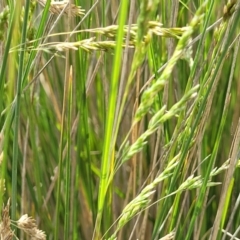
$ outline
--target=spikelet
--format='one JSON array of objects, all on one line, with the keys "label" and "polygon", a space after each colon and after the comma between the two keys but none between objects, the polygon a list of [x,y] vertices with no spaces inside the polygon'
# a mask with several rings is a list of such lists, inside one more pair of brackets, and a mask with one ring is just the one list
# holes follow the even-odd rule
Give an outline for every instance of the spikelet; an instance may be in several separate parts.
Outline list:
[{"label": "spikelet", "polygon": [[[67,14],[69,13],[69,9],[70,7],[70,12],[71,16],[83,16],[84,14],[84,10],[79,6],[73,5],[75,4],[70,4],[69,1],[65,0],[63,1],[58,2],[56,1],[51,1],[50,7],[49,10],[52,14],[60,14],[63,9],[64,9],[64,13]],[[41,6],[45,7],[46,3],[46,0],[37,0],[37,1]],[[66,6],[67,5],[69,6]]]},{"label": "spikelet", "polygon": [[46,235],[43,231],[38,229],[36,223],[35,219],[31,218],[33,217],[28,217],[28,215],[26,214],[22,216],[21,217],[17,222],[16,222],[19,229],[23,230],[25,233],[31,237],[31,239],[38,240],[44,240],[46,239]]},{"label": "spikelet", "polygon": [[10,199],[9,199],[7,204],[4,208],[4,205],[2,211],[2,216],[0,224],[0,240],[12,240],[14,236],[15,236],[13,231],[11,229],[11,224],[16,225],[19,229],[23,231],[29,236],[31,240],[46,240],[46,235],[43,231],[38,229],[36,223],[36,222],[32,217],[28,217],[28,215],[26,214],[20,217],[19,221],[14,221],[10,219],[9,212],[10,203]]},{"label": "spikelet", "polygon": [[0,225],[0,239],[3,240],[9,240],[13,239],[14,234],[10,227],[11,221],[10,222],[9,212],[10,200],[8,200],[8,202],[6,206],[4,207],[3,205],[2,213],[2,217]]}]

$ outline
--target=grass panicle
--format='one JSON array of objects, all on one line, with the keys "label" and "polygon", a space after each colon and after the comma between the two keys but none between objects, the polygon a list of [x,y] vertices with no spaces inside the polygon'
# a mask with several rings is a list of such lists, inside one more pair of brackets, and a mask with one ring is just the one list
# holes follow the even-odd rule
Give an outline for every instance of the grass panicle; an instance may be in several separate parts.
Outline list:
[{"label": "grass panicle", "polygon": [[[74,5],[76,4],[69,3],[69,1],[65,1],[65,0],[63,1],[51,1],[50,7],[49,10],[52,14],[56,14],[57,15],[61,13],[62,11],[66,14],[74,17],[79,16],[83,16],[85,12],[86,11],[79,6]],[[45,0],[37,0],[38,3],[43,7],[45,7],[47,1]]]},{"label": "grass panicle", "polygon": [[11,220],[9,214],[10,203],[10,199],[9,199],[6,206],[5,207],[3,206],[1,217],[0,228],[0,233],[1,239],[7,240],[11,240],[15,237],[16,237],[14,233],[11,229],[11,225],[13,225],[27,234],[32,239],[44,240],[46,239],[46,235],[43,231],[38,229],[36,223],[36,222],[32,217],[28,217],[28,215],[26,214],[21,216],[19,220],[15,221]]}]

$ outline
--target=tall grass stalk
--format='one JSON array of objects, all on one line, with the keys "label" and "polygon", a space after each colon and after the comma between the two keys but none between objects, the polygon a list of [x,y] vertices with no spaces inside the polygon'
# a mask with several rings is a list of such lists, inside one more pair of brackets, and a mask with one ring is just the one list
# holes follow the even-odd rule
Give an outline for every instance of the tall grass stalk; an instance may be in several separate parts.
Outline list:
[{"label": "tall grass stalk", "polygon": [[[18,142],[18,138],[20,119],[20,109],[21,93],[22,79],[24,68],[24,51],[21,51],[19,55],[19,60],[18,64],[19,64],[17,71],[18,73],[17,81],[16,86],[17,84],[16,95],[16,104],[14,110],[14,130],[13,149],[12,170],[12,202],[11,217],[14,221],[16,218],[17,196],[18,196],[17,185],[18,171],[19,155]],[[30,3],[29,1],[26,1],[23,24],[23,29],[21,37],[21,44],[25,45],[26,41],[27,29],[27,24],[29,11]],[[19,2],[16,6],[17,9],[21,9],[21,3]]]},{"label": "tall grass stalk", "polygon": [[123,29],[126,19],[127,15],[128,1],[122,1],[121,3],[119,19],[119,27],[117,35],[116,42],[117,46],[116,46],[113,66],[111,82],[110,87],[111,89],[109,99],[109,106],[107,110],[108,111],[106,119],[105,137],[104,141],[103,150],[103,154],[101,166],[101,177],[99,189],[98,204],[98,212],[96,224],[96,239],[100,238],[100,229],[103,209],[108,189],[107,190],[109,177],[112,170],[112,166],[114,166],[114,145],[113,130],[114,119],[116,107],[116,102],[118,91],[120,69],[119,67],[121,63],[122,49],[123,36],[124,32]]}]

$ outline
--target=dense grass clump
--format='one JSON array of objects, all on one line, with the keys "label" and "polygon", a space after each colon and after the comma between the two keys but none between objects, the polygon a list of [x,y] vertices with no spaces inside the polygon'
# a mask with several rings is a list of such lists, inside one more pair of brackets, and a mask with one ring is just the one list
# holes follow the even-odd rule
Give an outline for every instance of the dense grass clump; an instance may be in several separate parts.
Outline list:
[{"label": "dense grass clump", "polygon": [[0,151],[0,179],[2,214],[0,229],[1,239],[87,239],[137,239],[216,240],[239,239],[240,216],[239,212],[240,192],[239,184],[240,150],[240,87],[238,62],[240,58],[239,49],[239,32],[240,0],[218,1],[208,0],[202,1],[136,0],[108,1],[70,1],[32,0],[21,1],[3,0],[0,4]]}]

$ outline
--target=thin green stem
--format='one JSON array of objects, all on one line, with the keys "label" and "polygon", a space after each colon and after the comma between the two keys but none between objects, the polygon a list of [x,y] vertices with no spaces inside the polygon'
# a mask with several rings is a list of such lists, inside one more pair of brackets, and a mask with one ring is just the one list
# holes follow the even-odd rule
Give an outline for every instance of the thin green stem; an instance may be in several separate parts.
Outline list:
[{"label": "thin green stem", "polygon": [[[21,50],[19,57],[19,64],[17,82],[16,103],[15,110],[14,129],[13,150],[12,171],[12,203],[11,216],[12,221],[16,219],[17,193],[18,193],[17,188],[18,170],[19,156],[18,141],[18,137],[20,118],[20,112],[21,92],[22,78],[24,67],[24,56],[25,52]],[[25,5],[24,18],[22,32],[21,40],[21,44],[26,44],[27,26],[28,16],[29,12],[30,0],[27,0]],[[20,8],[21,10],[21,4],[22,3],[18,2],[16,4],[16,8]]]},{"label": "thin green stem", "polygon": [[119,78],[121,62],[122,50],[122,45],[124,33],[124,25],[126,20],[127,14],[128,5],[129,1],[124,0],[121,2],[121,6],[119,20],[119,25],[117,37],[117,43],[114,56],[114,61],[112,73],[111,84],[110,89],[109,104],[106,122],[106,127],[104,136],[105,136],[104,140],[103,153],[101,167],[101,176],[99,189],[98,202],[98,212],[96,224],[96,239],[98,239],[100,235],[100,230],[104,204],[106,198],[108,182],[108,179],[110,175],[111,168],[114,164],[112,159],[114,151],[114,144],[112,136],[113,132],[112,133],[114,123],[116,104],[117,96],[118,92]]}]

